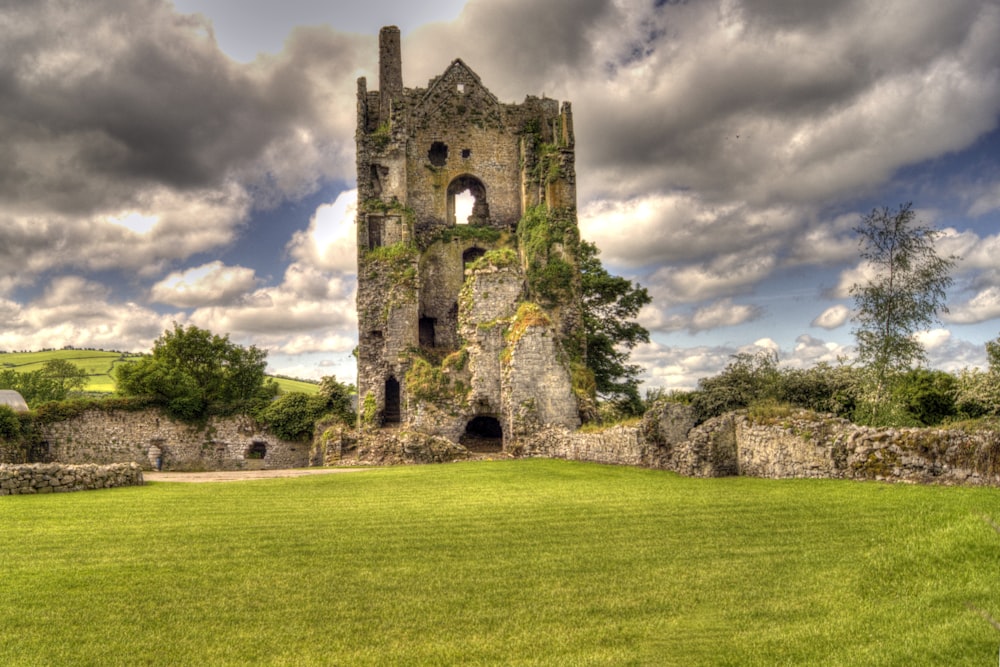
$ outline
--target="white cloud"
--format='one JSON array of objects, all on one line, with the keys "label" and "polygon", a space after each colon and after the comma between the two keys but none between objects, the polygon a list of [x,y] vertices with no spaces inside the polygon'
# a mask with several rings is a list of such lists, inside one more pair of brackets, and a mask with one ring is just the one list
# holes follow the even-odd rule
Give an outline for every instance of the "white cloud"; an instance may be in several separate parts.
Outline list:
[{"label": "white cloud", "polygon": [[1000,317],[1000,286],[991,286],[980,291],[971,299],[963,303],[949,306],[949,312],[941,318],[948,322],[963,324],[971,324],[985,321]]},{"label": "white cloud", "polygon": [[850,309],[840,303],[827,309],[811,322],[810,326],[823,328],[829,330],[841,327],[846,323],[850,315]]},{"label": "white cloud", "polygon": [[927,350],[933,350],[941,347],[947,344],[950,340],[952,335],[949,330],[939,328],[936,329],[918,332],[914,335],[915,340],[923,346]]},{"label": "white cloud", "polygon": [[[160,187],[137,193],[138,200],[126,207],[105,210],[91,215],[75,215],[60,213],[0,214],[0,276],[20,275],[22,280],[43,272],[70,268],[97,271],[116,269],[133,271],[143,276],[156,275],[167,262],[216,249],[232,241],[238,228],[248,213],[248,197],[240,186],[232,183],[221,190],[182,192]],[[121,220],[151,220],[157,220],[144,232],[136,232],[127,225],[119,224]]]},{"label": "white cloud", "polygon": [[968,210],[969,216],[978,217],[1000,210],[1000,183],[994,183],[990,188],[978,195]]},{"label": "white cloud", "polygon": [[662,298],[668,303],[688,303],[748,293],[760,282],[769,276],[778,264],[772,247],[766,247],[748,248],[743,252],[719,255],[701,264],[685,266],[666,266],[653,273],[648,280],[650,290],[657,299]]},{"label": "white cloud", "polygon": [[219,260],[180,272],[174,272],[151,287],[150,296],[152,301],[185,308],[231,303],[251,291],[256,285],[257,281],[253,270],[245,267],[237,266],[232,267],[226,266]]},{"label": "white cloud", "polygon": [[734,326],[758,319],[762,314],[762,309],[753,305],[735,303],[728,297],[697,308],[687,313],[668,312],[657,308],[654,304],[645,306],[640,312],[637,321],[649,330],[667,332],[686,330],[692,334],[722,327]]},{"label": "white cloud", "polygon": [[356,274],[356,233],[357,189],[342,192],[333,203],[320,206],[311,219],[308,230],[296,232],[288,245],[289,254],[297,260],[319,269],[350,274]]},{"label": "white cloud", "polygon": [[190,321],[199,327],[232,334],[235,339],[253,339],[257,344],[279,353],[298,353],[324,351],[339,352],[353,348],[356,335],[355,282],[352,278],[322,272],[295,262],[287,269],[282,285],[260,288],[237,304],[199,308],[190,315]]},{"label": "white cloud", "polygon": [[0,332],[0,349],[11,350],[53,348],[61,348],[68,345],[130,351],[147,351],[157,337],[175,321],[184,322],[183,314],[162,315],[134,303],[116,303],[108,301],[109,291],[105,286],[76,276],[65,276],[54,280],[38,299],[26,305],[0,301],[0,309],[5,325]]}]

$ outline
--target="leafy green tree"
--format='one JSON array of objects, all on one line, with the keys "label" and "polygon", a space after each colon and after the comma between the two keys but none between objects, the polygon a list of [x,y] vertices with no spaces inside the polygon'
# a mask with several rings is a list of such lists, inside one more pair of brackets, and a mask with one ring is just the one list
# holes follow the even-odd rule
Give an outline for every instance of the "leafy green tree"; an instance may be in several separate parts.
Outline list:
[{"label": "leafy green tree", "polygon": [[977,368],[971,369],[963,369],[959,374],[957,379],[956,402],[957,411],[967,417],[976,418],[989,415],[1000,415],[1000,337],[986,343],[986,349],[989,369],[985,372]]},{"label": "leafy green tree", "polygon": [[232,405],[267,399],[275,394],[276,385],[267,381],[265,374],[267,353],[253,346],[246,348],[230,342],[228,336],[220,336],[191,325],[186,328],[175,323],[173,331],[168,330],[156,340],[151,355],[129,364],[120,364],[115,369],[118,393],[128,396],[149,396],[154,398],[172,414],[183,419],[192,420],[204,416],[212,405]]},{"label": "leafy green tree", "polygon": [[855,335],[858,346],[858,360],[871,371],[874,385],[870,400],[879,405],[886,397],[890,377],[926,360],[926,353],[913,335],[938,321],[938,314],[948,312],[945,304],[946,290],[952,283],[950,272],[957,258],[939,256],[934,245],[940,231],[916,223],[912,204],[906,203],[894,212],[886,208],[876,209],[862,219],[855,231],[859,238],[860,255],[875,273],[870,280],[854,284],[850,290],[855,302]]},{"label": "leafy green tree", "polygon": [[850,366],[844,364],[832,365],[823,361],[811,367],[802,369],[781,369],[778,383],[777,400],[817,412],[828,413],[843,417],[850,417],[856,406],[859,384],[858,373]]},{"label": "leafy green tree", "polygon": [[256,413],[256,418],[268,425],[272,433],[285,440],[294,440],[307,438],[313,431],[315,425],[328,411],[328,401],[326,397],[320,394],[310,396],[300,392],[293,392],[281,396]]},{"label": "leafy green tree", "polygon": [[923,369],[914,369],[900,376],[894,383],[892,389],[893,398],[905,408],[908,413],[922,425],[931,426],[939,424],[946,418],[956,414],[956,397],[958,382],[954,376],[944,371]]},{"label": "leafy green tree", "polygon": [[86,388],[89,381],[87,371],[64,359],[53,359],[45,362],[41,371],[57,385],[64,396],[75,391],[81,391]]},{"label": "leafy green tree", "polygon": [[66,398],[66,391],[62,389],[58,382],[41,370],[19,373],[14,370],[6,369],[0,372],[0,389],[11,389],[20,393],[26,403],[31,407],[51,401],[60,401]]},{"label": "leafy green tree", "polygon": [[630,351],[640,342],[649,342],[649,332],[634,319],[642,307],[652,301],[646,289],[624,278],[610,275],[598,259],[599,250],[593,242],[581,241],[578,248],[578,260],[581,276],[582,318],[586,341],[586,365],[593,374],[598,396],[603,399],[616,401],[626,413],[641,413],[643,404],[638,390],[641,367],[628,363]]},{"label": "leafy green tree", "polygon": [[335,376],[324,376],[321,380],[319,394],[326,399],[326,412],[345,424],[352,425],[356,424],[357,417],[353,405],[352,397],[357,395],[354,385],[339,382]]},{"label": "leafy green tree", "polygon": [[704,420],[734,410],[745,408],[754,403],[766,400],[774,400],[778,398],[781,375],[777,367],[778,357],[774,351],[762,350],[755,353],[740,353],[732,356],[732,360],[721,373],[713,377],[699,379],[697,391],[691,396],[691,401],[698,413],[699,420]]},{"label": "leafy green tree", "polygon": [[21,432],[21,427],[19,418],[12,408],[7,405],[0,405],[0,441],[14,442],[19,439]]}]

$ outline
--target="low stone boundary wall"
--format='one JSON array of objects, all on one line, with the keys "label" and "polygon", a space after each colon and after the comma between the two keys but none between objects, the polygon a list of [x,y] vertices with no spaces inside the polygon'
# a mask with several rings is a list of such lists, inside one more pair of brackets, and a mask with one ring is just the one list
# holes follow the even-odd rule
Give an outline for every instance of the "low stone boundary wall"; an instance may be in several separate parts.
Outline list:
[{"label": "low stone boundary wall", "polygon": [[303,468],[309,464],[309,443],[280,440],[248,416],[212,417],[199,426],[173,420],[156,408],[138,411],[112,410],[89,410],[69,419],[45,425],[42,429],[42,439],[47,448],[49,461],[78,464],[85,463],[106,464],[136,462],[146,470],[183,471]]},{"label": "low stone boundary wall", "polygon": [[141,466],[135,463],[104,465],[89,464],[69,465],[49,463],[51,464],[30,464],[12,465],[0,464],[0,496],[11,495],[77,491],[129,486],[138,486],[144,484]]},{"label": "low stone boundary wall", "polygon": [[526,455],[665,469],[693,477],[750,476],[764,478],[832,478],[904,482],[1000,486],[1000,433],[990,431],[972,432],[944,429],[880,429],[858,426],[843,419],[803,412],[769,420],[755,420],[742,413],[730,413],[695,426],[694,412],[686,405],[669,404],[648,412],[639,426],[619,426],[596,432],[573,432],[556,428],[546,428],[524,442],[522,452]]}]

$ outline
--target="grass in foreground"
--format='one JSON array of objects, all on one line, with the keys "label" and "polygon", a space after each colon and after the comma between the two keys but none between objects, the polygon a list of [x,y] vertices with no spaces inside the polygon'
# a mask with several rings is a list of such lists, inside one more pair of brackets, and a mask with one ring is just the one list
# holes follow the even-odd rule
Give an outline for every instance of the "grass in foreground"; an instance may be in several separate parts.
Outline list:
[{"label": "grass in foreground", "polygon": [[541,460],[378,469],[354,474],[219,484],[166,484],[86,493],[0,498],[0,664],[232,664],[799,665],[994,665],[1000,636],[965,603],[1000,613],[1000,537],[979,516],[1000,516],[998,490],[808,480],[686,479],[664,472]]}]

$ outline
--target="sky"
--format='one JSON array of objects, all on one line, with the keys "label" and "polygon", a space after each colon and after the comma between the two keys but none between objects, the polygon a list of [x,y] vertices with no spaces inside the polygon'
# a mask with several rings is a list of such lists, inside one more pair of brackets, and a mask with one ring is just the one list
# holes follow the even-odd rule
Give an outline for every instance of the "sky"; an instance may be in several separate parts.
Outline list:
[{"label": "sky", "polygon": [[846,0],[477,0],[332,2],[328,0],[42,0],[0,4],[0,351],[79,347],[142,351],[174,323],[195,325],[268,350],[271,372],[299,377],[355,380],[355,94],[359,75],[377,88],[377,32],[383,24],[401,27],[404,85],[420,88],[460,56],[500,100],[513,103],[535,94],[573,102],[581,234],[598,245],[606,268],[646,286],[654,300],[639,316],[652,338],[632,352],[647,387],[687,388],[722,369],[735,353],[769,348],[790,368],[852,358],[851,284],[865,277],[853,228],[874,208],[912,202],[921,223],[940,229],[939,252],[959,256],[941,323],[920,335],[932,367],[953,371],[986,364],[984,344],[1000,331],[1000,1]]}]

